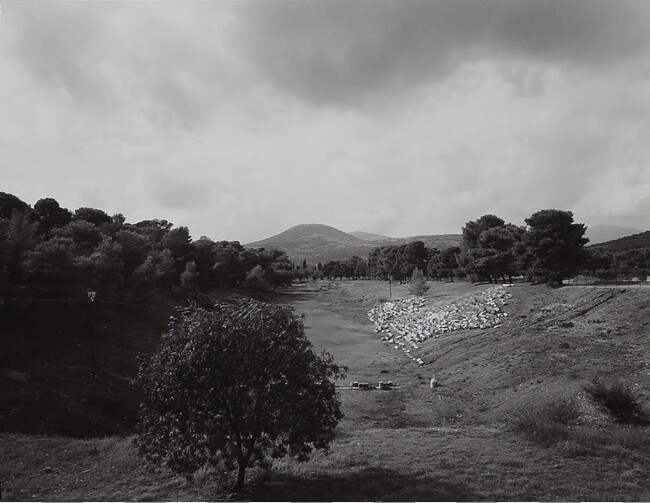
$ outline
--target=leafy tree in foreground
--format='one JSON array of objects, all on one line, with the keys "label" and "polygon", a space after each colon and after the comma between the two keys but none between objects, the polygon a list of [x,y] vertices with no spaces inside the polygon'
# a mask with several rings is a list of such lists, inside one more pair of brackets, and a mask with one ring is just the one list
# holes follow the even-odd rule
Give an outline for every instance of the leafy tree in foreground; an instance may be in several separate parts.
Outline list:
[{"label": "leafy tree in foreground", "polygon": [[140,366],[139,381],[144,390],[145,400],[141,407],[139,446],[152,460],[165,462],[175,471],[189,476],[206,464],[219,465],[222,461],[230,468],[238,467],[235,491],[242,489],[246,467],[268,455],[272,457],[293,456],[304,461],[313,449],[327,449],[334,436],[334,430],[342,415],[333,380],[342,377],[343,369],[335,364],[329,354],[316,355],[304,334],[303,319],[295,315],[291,307],[246,301],[237,305],[217,304],[214,311],[198,309],[191,315],[172,321],[158,353]]}]

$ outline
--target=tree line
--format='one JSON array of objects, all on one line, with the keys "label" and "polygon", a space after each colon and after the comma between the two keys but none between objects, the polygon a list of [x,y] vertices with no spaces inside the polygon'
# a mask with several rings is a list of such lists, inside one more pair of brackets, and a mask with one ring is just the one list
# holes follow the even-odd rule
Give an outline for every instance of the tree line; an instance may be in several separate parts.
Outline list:
[{"label": "tree line", "polygon": [[205,236],[193,241],[187,227],[177,227],[165,220],[146,220],[129,224],[122,214],[109,215],[100,209],[83,207],[71,212],[52,198],[42,198],[32,207],[15,196],[0,191],[0,284],[6,298],[25,288],[65,298],[73,292],[92,290],[132,292],[181,290],[186,291],[210,291],[218,288],[243,286],[249,284],[273,288],[290,284],[294,277],[293,266],[283,251],[245,248],[237,241],[213,241]]},{"label": "tree line", "polygon": [[551,209],[538,211],[525,220],[526,226],[516,226],[490,213],[467,223],[462,229],[462,245],[440,250],[426,246],[421,240],[399,245],[384,245],[372,249],[367,259],[356,256],[343,260],[333,260],[309,269],[305,261],[297,268],[283,251],[245,248],[237,241],[213,241],[205,236],[193,241],[187,227],[175,227],[171,222],[157,219],[128,223],[122,214],[109,215],[100,209],[84,207],[69,211],[52,198],[42,198],[32,207],[15,196],[0,191],[0,286],[8,299],[20,288],[39,289],[64,298],[74,292],[92,290],[134,292],[167,291],[208,292],[218,288],[243,287],[255,290],[288,286],[294,279],[315,278],[360,278],[408,280],[417,268],[430,279],[447,280],[467,278],[473,281],[507,281],[516,276],[535,281],[559,282],[564,278],[585,274],[605,279],[648,275],[650,270],[650,248],[616,251],[601,247],[586,248],[585,224],[575,223],[571,211]]},{"label": "tree line", "polygon": [[330,261],[320,268],[320,276],[332,278],[353,278],[366,277],[402,281],[411,278],[415,270],[421,271],[430,279],[452,281],[456,278],[467,278],[473,281],[511,281],[513,277],[523,277],[530,281],[560,283],[563,279],[583,274],[605,279],[613,279],[619,277],[647,277],[650,270],[650,249],[646,247],[632,250],[614,251],[601,247],[585,248],[589,240],[585,237],[586,225],[575,223],[572,212],[554,209],[545,209],[535,213],[525,220],[526,226],[519,226],[506,222],[498,216],[488,214],[472,221],[468,221],[462,229],[462,245],[440,250],[426,246],[422,241],[414,241],[407,244],[379,246],[371,250],[367,262],[355,256],[345,261]]}]

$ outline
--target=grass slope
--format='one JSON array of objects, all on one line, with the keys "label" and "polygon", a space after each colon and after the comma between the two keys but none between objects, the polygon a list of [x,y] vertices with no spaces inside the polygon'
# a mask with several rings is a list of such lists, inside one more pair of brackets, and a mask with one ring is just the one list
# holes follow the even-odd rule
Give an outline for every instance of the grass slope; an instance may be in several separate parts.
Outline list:
[{"label": "grass slope", "polygon": [[[421,345],[419,354],[427,364],[422,367],[381,341],[364,313],[389,295],[387,282],[342,282],[302,283],[274,300],[290,303],[307,314],[306,329],[317,350],[325,348],[350,369],[347,380],[395,381],[399,388],[387,392],[340,389],[345,416],[328,454],[318,453],[306,464],[284,459],[249,471],[246,491],[236,499],[272,501],[389,500],[396,501],[539,500],[650,501],[650,430],[647,424],[620,425],[583,390],[595,378],[622,378],[634,391],[641,405],[648,411],[650,382],[647,309],[650,305],[650,292],[641,289],[614,290],[570,287],[552,289],[545,286],[517,285],[506,308],[510,316],[500,327],[483,330],[464,330],[444,334]],[[210,469],[200,473],[192,484],[138,458],[129,436],[81,439],[2,433],[0,437],[0,471],[4,499],[69,501],[144,500],[225,500],[231,495]],[[432,284],[428,305],[455,303],[489,285]],[[393,285],[392,294],[395,299],[407,295],[406,285]],[[561,404],[573,404],[569,415],[562,413]],[[439,386],[429,387],[430,376],[436,375]]]},{"label": "grass slope", "polygon": [[[130,432],[135,422],[139,397],[130,383],[137,373],[137,354],[153,352],[170,316],[181,299],[174,296],[153,295],[145,297],[128,297],[117,299],[101,299],[91,306],[89,301],[75,301],[33,302],[13,301],[11,322],[3,326],[2,351],[0,355],[0,426],[1,431],[86,437]],[[92,331],[94,348],[95,375],[91,375],[91,349],[89,311],[93,307]]]}]

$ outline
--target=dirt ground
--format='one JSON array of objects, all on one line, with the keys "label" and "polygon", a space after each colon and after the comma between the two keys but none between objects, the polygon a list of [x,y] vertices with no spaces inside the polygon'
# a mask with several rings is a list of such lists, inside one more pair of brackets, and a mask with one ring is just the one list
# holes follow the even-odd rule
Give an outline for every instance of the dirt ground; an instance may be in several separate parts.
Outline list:
[{"label": "dirt ground", "polygon": [[[581,403],[585,420],[606,421],[607,417],[587,399],[583,388],[595,380],[619,379],[630,385],[647,411],[650,407],[650,288],[611,289],[584,287],[552,287],[520,283],[506,290],[512,295],[503,308],[507,314],[498,327],[452,331],[424,341],[409,356],[382,342],[367,314],[370,309],[383,301],[393,301],[410,296],[406,285],[391,285],[390,298],[388,283],[375,281],[335,281],[308,283],[296,286],[286,300],[306,316],[306,330],[316,349],[330,351],[338,362],[348,367],[348,377],[339,383],[348,421],[387,426],[433,426],[442,423],[501,423],[523,406],[553,397],[574,397]],[[464,299],[495,285],[473,285],[465,282],[447,283],[431,282],[424,311],[441,306],[462,304]],[[347,390],[348,381],[368,382],[372,385],[391,380],[398,388],[390,392]],[[419,365],[411,358],[420,358],[424,365]]]}]

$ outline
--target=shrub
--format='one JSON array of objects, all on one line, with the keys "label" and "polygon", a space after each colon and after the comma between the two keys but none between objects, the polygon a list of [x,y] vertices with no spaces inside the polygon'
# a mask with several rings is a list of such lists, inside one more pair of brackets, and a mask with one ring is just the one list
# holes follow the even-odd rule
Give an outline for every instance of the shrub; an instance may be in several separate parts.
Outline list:
[{"label": "shrub", "polygon": [[271,287],[267,280],[265,273],[260,265],[257,265],[249,271],[246,277],[244,282],[244,286],[251,289],[252,292],[259,291],[263,291],[270,290]]},{"label": "shrub", "polygon": [[579,407],[573,398],[557,399],[544,404],[526,407],[517,413],[512,423],[514,428],[525,435],[531,440],[547,447],[568,438],[570,425],[580,417]]},{"label": "shrub", "polygon": [[618,421],[622,423],[632,423],[647,422],[648,419],[637,399],[632,388],[621,380],[614,380],[606,383],[597,380],[584,388],[588,394],[598,403],[606,408],[614,417]]},{"label": "shrub", "polygon": [[413,295],[420,296],[424,296],[429,289],[426,278],[420,269],[416,268],[413,272],[411,280],[409,284],[409,290]]}]

